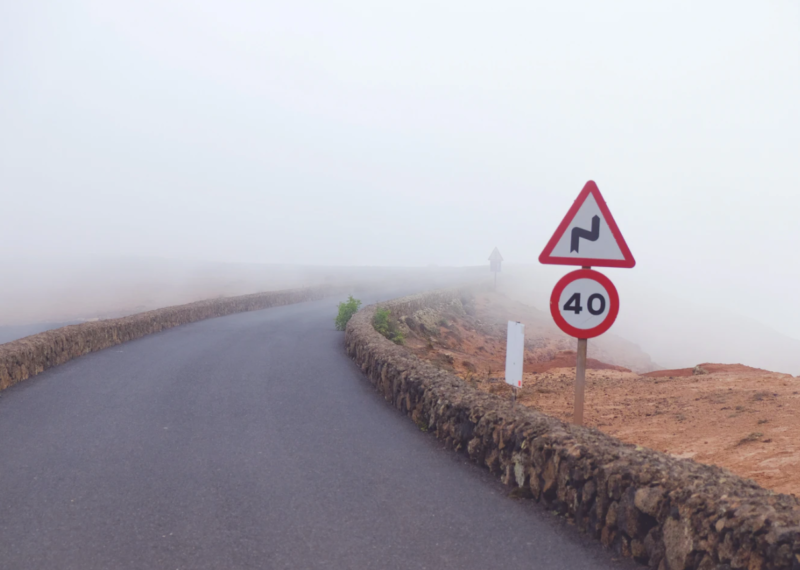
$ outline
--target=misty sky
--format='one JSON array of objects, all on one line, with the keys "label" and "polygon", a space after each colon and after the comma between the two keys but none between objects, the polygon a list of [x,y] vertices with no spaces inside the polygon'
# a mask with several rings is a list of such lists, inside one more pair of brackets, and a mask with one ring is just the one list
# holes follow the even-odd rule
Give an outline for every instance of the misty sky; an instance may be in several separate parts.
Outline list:
[{"label": "misty sky", "polygon": [[[344,265],[482,265],[495,245],[511,263],[533,263],[586,180],[595,179],[639,263],[635,269],[606,271],[624,295],[665,295],[750,316],[800,339],[798,292],[800,228],[800,4],[795,0],[660,2],[317,2],[0,0],[0,254],[6,279],[15,259],[134,256],[215,261]],[[566,268],[545,268],[541,275],[547,289]]]}]

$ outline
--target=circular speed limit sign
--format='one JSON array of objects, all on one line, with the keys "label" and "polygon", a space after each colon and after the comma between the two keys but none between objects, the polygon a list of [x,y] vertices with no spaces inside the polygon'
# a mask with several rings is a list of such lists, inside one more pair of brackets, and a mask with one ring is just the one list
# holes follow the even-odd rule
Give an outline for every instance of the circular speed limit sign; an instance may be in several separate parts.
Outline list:
[{"label": "circular speed limit sign", "polygon": [[616,320],[619,309],[619,297],[615,286],[604,274],[588,269],[581,269],[570,273],[561,278],[552,292],[550,303],[551,314],[559,328],[569,335],[581,339],[594,338],[606,332]]}]

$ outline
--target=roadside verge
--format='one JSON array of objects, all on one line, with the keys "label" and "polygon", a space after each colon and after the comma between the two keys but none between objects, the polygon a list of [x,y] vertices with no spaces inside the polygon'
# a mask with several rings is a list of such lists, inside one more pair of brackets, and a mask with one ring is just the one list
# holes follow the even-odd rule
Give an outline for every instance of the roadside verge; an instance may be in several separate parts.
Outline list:
[{"label": "roadside verge", "polygon": [[[346,330],[346,350],[382,395],[400,411],[408,415],[424,431],[431,431],[449,447],[467,454],[474,462],[484,465],[511,487],[513,496],[530,497],[573,519],[579,528],[621,554],[660,570],[724,570],[728,569],[769,570],[800,570],[800,501],[793,496],[777,494],[719,467],[705,465],[624,443],[597,430],[572,425],[473,388],[454,375],[417,358],[407,350],[387,340],[372,327],[376,305],[364,308],[351,319]],[[411,316],[417,311],[461,303],[461,290],[442,290],[381,303],[397,317]]]}]

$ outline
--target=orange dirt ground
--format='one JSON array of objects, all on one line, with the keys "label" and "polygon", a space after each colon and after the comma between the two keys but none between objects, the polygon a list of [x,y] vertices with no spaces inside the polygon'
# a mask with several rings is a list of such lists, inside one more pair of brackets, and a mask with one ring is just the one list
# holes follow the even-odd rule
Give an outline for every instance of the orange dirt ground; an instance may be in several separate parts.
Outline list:
[{"label": "orange dirt ground", "polygon": [[[739,365],[702,364],[696,375],[692,369],[660,371],[639,375],[625,368],[590,359],[587,374],[585,424],[599,429],[622,440],[700,462],[719,465],[775,491],[800,495],[800,378]],[[479,389],[510,397],[512,388],[504,383],[506,304],[496,302],[497,294],[479,295],[464,315],[446,315],[436,323],[435,329],[413,330],[407,340],[407,346],[419,356],[454,372]],[[543,328],[527,325],[523,386],[519,393],[519,402],[568,421],[572,417],[575,351],[564,350],[563,339],[554,338]]]}]

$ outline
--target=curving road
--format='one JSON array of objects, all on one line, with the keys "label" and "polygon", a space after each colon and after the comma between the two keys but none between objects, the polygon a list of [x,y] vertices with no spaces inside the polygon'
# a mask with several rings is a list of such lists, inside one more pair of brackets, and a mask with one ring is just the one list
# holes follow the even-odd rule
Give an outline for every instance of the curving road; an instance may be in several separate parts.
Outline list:
[{"label": "curving road", "polygon": [[332,329],[336,300],[325,300],[208,320],[177,328],[77,359],[0,393],[0,566],[3,570],[224,569],[511,569],[585,570],[632,568],[631,562],[613,562],[611,555],[532,502],[509,499],[505,488],[487,472],[441,446],[381,399],[343,352],[343,334]]}]

